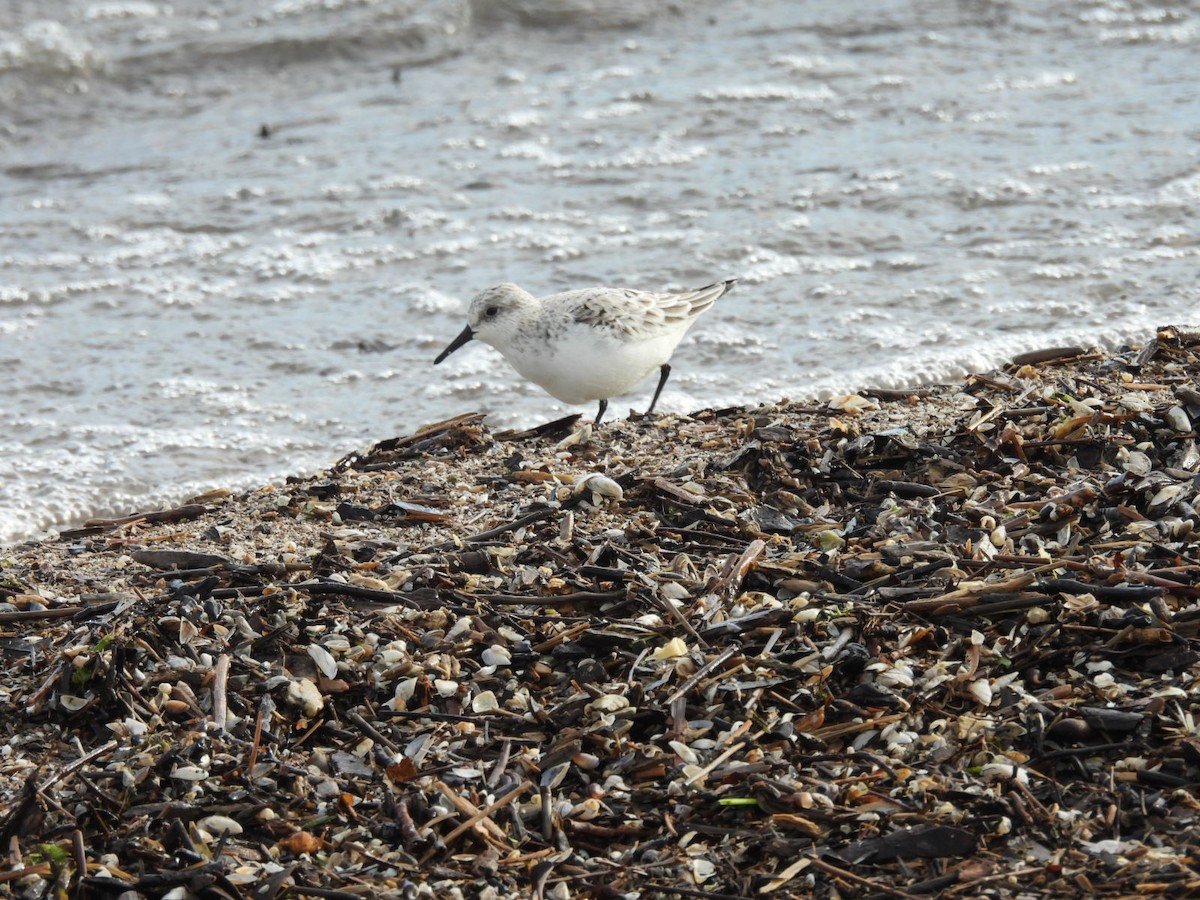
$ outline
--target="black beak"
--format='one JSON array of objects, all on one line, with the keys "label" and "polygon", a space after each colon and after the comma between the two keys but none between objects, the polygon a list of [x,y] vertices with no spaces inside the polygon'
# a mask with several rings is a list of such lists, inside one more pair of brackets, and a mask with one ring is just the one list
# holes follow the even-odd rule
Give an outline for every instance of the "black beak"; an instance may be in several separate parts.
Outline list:
[{"label": "black beak", "polygon": [[435,366],[440,363],[456,350],[474,338],[474,334],[469,324],[437,357],[434,361]]}]

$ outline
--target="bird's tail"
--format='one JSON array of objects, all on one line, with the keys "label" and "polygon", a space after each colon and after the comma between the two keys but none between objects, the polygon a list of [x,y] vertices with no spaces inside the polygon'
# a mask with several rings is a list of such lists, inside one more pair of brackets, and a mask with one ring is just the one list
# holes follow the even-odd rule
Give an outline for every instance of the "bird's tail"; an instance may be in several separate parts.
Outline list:
[{"label": "bird's tail", "polygon": [[690,315],[694,317],[699,315],[711,307],[716,300],[732,289],[738,279],[729,279],[724,281],[716,282],[694,290],[682,293],[679,299],[690,307]]}]

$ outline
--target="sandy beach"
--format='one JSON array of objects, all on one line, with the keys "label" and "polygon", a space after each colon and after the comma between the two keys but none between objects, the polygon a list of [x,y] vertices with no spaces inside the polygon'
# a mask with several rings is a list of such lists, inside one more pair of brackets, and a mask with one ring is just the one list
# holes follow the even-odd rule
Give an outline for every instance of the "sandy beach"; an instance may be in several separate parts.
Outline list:
[{"label": "sandy beach", "polygon": [[1061,347],[949,385],[611,422],[590,433],[569,419],[525,432],[494,433],[470,413],[352,453],[321,474],[238,493],[216,489],[176,507],[90,522],[55,539],[0,550],[0,724],[1,894],[16,897],[376,897],[1061,897],[1195,895],[1200,738],[1195,730],[1200,581],[1197,502],[1200,333],[1180,327],[1116,352]]}]

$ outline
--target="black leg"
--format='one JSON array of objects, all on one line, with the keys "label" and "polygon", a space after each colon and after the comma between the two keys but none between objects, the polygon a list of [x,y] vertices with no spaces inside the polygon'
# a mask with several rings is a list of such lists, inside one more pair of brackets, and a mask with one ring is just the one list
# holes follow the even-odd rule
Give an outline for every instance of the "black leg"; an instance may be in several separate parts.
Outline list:
[{"label": "black leg", "polygon": [[649,416],[653,411],[656,405],[662,390],[671,372],[671,368],[669,364],[665,363],[660,367],[660,378],[651,403],[645,415]]},{"label": "black leg", "polygon": [[608,403],[607,399],[600,399],[599,402],[598,412],[593,424],[598,427],[607,408]]}]

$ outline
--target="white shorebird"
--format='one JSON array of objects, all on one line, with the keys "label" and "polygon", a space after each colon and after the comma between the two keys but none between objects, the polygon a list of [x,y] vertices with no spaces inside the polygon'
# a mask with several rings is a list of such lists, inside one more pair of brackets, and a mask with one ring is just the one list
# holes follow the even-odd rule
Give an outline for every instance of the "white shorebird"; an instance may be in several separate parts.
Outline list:
[{"label": "white shorebird", "polygon": [[468,314],[468,326],[435,358],[435,365],[474,338],[494,347],[522,375],[559,400],[571,404],[600,401],[595,423],[600,424],[610,397],[626,392],[658,367],[661,376],[646,415],[652,413],[671,370],[668,359],[694,320],[734,285],[736,278],[693,290],[652,292],[601,287],[570,291],[539,298],[508,282],[484,290],[473,299]]}]

